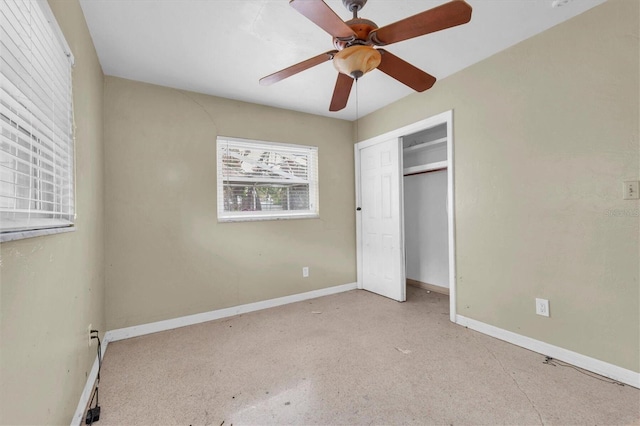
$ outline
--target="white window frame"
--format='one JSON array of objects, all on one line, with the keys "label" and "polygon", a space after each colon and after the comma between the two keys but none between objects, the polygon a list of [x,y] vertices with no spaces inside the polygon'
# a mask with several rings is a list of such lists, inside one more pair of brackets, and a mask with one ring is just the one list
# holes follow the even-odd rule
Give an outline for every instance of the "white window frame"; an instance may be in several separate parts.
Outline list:
[{"label": "white window frame", "polygon": [[[75,153],[73,125],[72,70],[74,57],[46,0],[27,1],[7,0],[0,5],[0,18],[3,28],[2,43],[7,43],[8,48],[3,47],[0,73],[1,143],[2,158],[0,180],[0,194],[3,198],[0,208],[0,242],[75,230]],[[45,198],[40,197],[44,193],[51,194]],[[24,191],[18,192],[18,186]]]},{"label": "white window frame", "polygon": [[[288,144],[219,136],[216,141],[217,163],[217,214],[218,222],[228,222],[274,220],[291,219],[319,218],[318,148],[314,146]],[[284,152],[307,156],[307,179],[291,180],[292,183],[301,183],[309,185],[309,209],[305,210],[249,211],[224,211],[224,188],[229,179],[224,176],[223,160],[224,154],[228,148],[243,147],[281,153]],[[244,178],[246,182],[269,184],[269,179],[249,178]]]}]

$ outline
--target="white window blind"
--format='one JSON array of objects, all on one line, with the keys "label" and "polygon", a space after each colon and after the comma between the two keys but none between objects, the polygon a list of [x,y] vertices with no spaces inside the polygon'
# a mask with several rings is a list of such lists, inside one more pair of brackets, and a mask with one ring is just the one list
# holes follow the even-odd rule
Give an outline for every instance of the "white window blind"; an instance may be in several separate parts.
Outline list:
[{"label": "white window blind", "polygon": [[0,229],[2,233],[69,226],[74,223],[74,164],[72,90],[71,70],[73,58],[67,45],[46,1],[22,0],[0,0],[0,130]]},{"label": "white window blind", "polygon": [[219,137],[217,141],[218,221],[259,220],[318,217],[319,213],[318,196],[318,147],[293,145]]}]

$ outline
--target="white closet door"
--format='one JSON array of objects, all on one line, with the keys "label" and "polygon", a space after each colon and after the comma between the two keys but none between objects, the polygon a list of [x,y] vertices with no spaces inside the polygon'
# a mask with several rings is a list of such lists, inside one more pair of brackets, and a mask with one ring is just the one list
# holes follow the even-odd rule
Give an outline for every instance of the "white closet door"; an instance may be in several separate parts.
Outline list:
[{"label": "white closet door", "polygon": [[359,149],[359,159],[361,207],[361,228],[362,284],[364,289],[402,302],[406,300],[406,289],[404,265],[404,250],[402,238],[402,209],[400,199],[402,180],[400,160],[400,142],[395,138]]}]

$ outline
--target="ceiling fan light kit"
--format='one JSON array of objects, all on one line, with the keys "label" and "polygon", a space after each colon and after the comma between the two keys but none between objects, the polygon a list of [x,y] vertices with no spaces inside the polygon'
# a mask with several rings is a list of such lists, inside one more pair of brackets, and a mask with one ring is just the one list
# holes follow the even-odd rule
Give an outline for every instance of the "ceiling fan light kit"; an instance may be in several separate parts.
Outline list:
[{"label": "ceiling fan light kit", "polygon": [[290,0],[290,5],[333,37],[333,44],[337,50],[329,51],[289,67],[260,79],[260,85],[268,85],[284,79],[331,59],[339,73],[330,106],[330,111],[339,111],[346,106],[354,80],[376,68],[398,81],[419,92],[429,89],[437,79],[385,50],[378,47],[387,45],[464,24],[471,20],[472,7],[463,0],[454,0],[380,28],[373,22],[367,19],[358,18],[357,14],[366,4],[367,0],[342,0],[344,6],[353,13],[353,19],[345,22],[322,0]]},{"label": "ceiling fan light kit", "polygon": [[344,48],[334,55],[333,64],[337,71],[357,79],[361,77],[368,72],[378,67],[382,58],[380,52],[372,46],[360,45],[355,45]]}]

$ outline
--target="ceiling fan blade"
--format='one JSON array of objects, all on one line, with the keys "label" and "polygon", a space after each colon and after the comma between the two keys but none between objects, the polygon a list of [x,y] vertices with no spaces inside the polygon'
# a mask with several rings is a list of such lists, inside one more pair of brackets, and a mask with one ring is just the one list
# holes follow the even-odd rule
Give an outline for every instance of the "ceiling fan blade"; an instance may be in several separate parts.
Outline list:
[{"label": "ceiling fan blade", "polygon": [[452,1],[380,28],[371,32],[369,38],[375,44],[381,46],[409,39],[464,24],[470,21],[472,12],[472,7],[463,0],[452,0]]},{"label": "ceiling fan blade", "polygon": [[378,49],[382,55],[381,63],[377,68],[381,71],[418,92],[422,92],[432,87],[436,81],[436,78],[383,49]]},{"label": "ceiling fan blade", "polygon": [[290,6],[313,22],[328,33],[333,37],[344,39],[355,39],[355,32],[322,0],[290,0]]},{"label": "ceiling fan blade", "polygon": [[333,112],[341,110],[346,107],[354,79],[342,73],[338,73],[338,76],[334,91],[329,110]]},{"label": "ceiling fan blade", "polygon": [[260,85],[267,86],[282,80],[326,61],[332,59],[337,50],[331,50],[296,64],[260,79],[259,81]]}]

